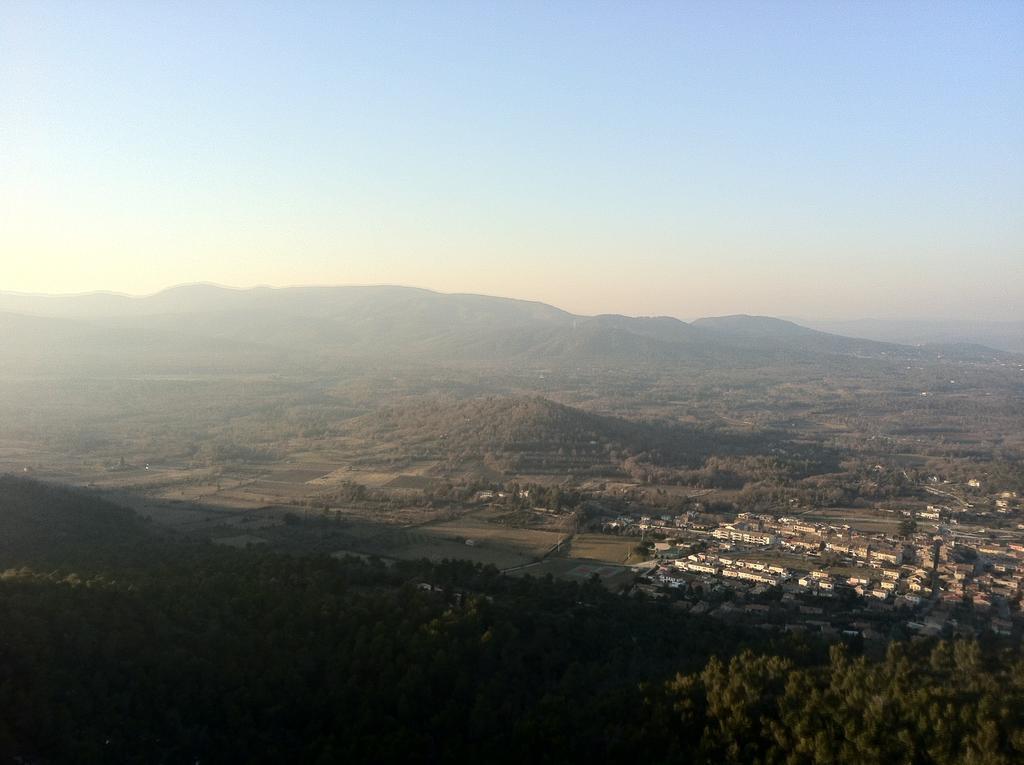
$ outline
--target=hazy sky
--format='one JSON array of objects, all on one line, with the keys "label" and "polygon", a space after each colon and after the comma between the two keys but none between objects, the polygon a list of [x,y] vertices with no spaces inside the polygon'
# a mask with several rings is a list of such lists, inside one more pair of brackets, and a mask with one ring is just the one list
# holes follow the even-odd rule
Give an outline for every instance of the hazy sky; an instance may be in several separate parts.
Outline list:
[{"label": "hazy sky", "polygon": [[574,311],[692,316],[741,312],[829,318],[862,316],[1024,318],[1024,2],[684,2],[402,3],[48,2],[0,1],[0,290],[59,292],[107,289],[143,294],[180,282],[211,281],[228,284],[394,283],[540,299]]}]

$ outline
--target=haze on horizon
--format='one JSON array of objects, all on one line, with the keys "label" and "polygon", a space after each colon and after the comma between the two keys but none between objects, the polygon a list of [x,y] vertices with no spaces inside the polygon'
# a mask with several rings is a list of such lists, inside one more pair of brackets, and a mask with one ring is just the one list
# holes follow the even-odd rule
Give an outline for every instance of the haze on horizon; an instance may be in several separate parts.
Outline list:
[{"label": "haze on horizon", "polygon": [[0,7],[0,254],[0,290],[67,294],[103,290],[146,295],[175,284],[208,281],[242,287],[258,284],[394,284],[540,300],[573,312],[690,317],[739,313],[816,317],[1024,319],[1024,40],[1024,6],[1019,3],[639,4],[478,4],[306,5],[224,3],[210,6],[9,2]]}]

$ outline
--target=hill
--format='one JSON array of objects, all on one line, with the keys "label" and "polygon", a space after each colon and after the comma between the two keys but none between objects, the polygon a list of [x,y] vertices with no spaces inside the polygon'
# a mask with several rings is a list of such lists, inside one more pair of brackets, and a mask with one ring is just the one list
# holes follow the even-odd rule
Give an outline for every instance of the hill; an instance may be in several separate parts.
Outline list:
[{"label": "hill", "polygon": [[866,358],[925,358],[925,353],[921,350],[877,341],[847,337],[811,329],[787,320],[763,316],[733,315],[698,319],[692,323],[695,328],[707,331],[735,345],[747,343],[752,347],[762,347],[766,344],[778,350],[787,349],[807,355],[823,355],[850,356]]},{"label": "hill", "polygon": [[714,455],[717,465],[740,469],[745,459],[771,453],[776,465],[788,464],[800,473],[834,470],[833,454],[819,445],[793,442],[783,434],[770,431],[735,432],[662,421],[637,421],[590,413],[537,396],[492,396],[460,400],[430,398],[415,399],[342,422],[337,430],[350,452],[359,462],[392,466],[426,461],[443,463],[443,472],[471,471],[480,466],[508,474],[549,474],[561,476],[604,476],[660,472],[665,477],[682,477],[682,470],[701,468]]},{"label": "hill", "polygon": [[0,569],[28,566],[77,567],[87,560],[95,563],[129,551],[135,546],[153,540],[153,531],[134,512],[110,503],[88,493],[6,475],[0,477]]},{"label": "hill", "polygon": [[344,422],[341,427],[342,434],[360,445],[371,444],[370,453],[378,458],[414,460],[429,459],[460,463],[484,460],[503,469],[514,463],[520,469],[592,469],[596,466],[609,467],[630,452],[651,447],[653,431],[646,426],[620,419],[592,414],[539,397],[492,397],[456,401],[431,399],[412,401],[393,406]]}]

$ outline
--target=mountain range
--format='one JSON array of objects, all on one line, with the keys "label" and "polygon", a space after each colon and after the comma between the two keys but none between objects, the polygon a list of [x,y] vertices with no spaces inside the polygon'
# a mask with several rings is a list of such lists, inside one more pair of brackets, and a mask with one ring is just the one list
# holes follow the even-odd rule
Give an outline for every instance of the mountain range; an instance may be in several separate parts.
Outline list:
[{"label": "mountain range", "polygon": [[1024,353],[1024,321],[938,320],[861,319],[844,321],[802,321],[807,326],[827,332],[901,344],[920,345],[933,343],[982,345],[1007,352]]},{"label": "mountain range", "polygon": [[0,350],[9,360],[22,364],[111,365],[119,369],[196,370],[228,368],[279,370],[284,365],[318,360],[369,359],[417,362],[504,362],[554,364],[756,364],[777,361],[812,361],[839,356],[869,359],[929,359],[939,354],[968,359],[997,359],[1004,354],[986,347],[971,344],[910,346],[832,334],[776,318],[744,315],[698,319],[688,323],[671,317],[581,316],[538,302],[468,294],[444,294],[423,289],[392,286],[309,287],[236,289],[200,284],[175,287],[145,298],[103,292],[69,297],[0,293]]}]

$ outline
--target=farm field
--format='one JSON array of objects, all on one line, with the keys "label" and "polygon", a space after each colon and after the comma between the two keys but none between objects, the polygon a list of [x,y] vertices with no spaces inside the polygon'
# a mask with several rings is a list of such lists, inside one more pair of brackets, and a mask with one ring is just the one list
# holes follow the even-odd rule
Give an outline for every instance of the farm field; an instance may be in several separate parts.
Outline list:
[{"label": "farm field", "polygon": [[851,528],[867,533],[881,533],[892,534],[896,533],[903,518],[900,513],[858,508],[821,508],[801,514],[799,518],[804,521],[829,523],[835,525],[848,524]]},{"label": "farm field", "polygon": [[476,544],[497,544],[518,548],[536,555],[540,555],[555,546],[565,536],[558,531],[515,528],[500,526],[472,517],[417,527],[417,531],[427,537],[449,539]]},{"label": "farm field", "polygon": [[[457,523],[438,526],[404,527],[378,525],[374,527],[369,524],[345,528],[335,537],[338,547],[335,554],[350,552],[387,558],[414,560],[425,559],[436,561],[447,559],[465,559],[503,569],[528,564],[543,555],[548,537],[558,536],[550,532],[519,532],[519,536],[497,534],[485,535],[487,530],[475,524],[461,525]],[[465,536],[468,531],[476,536]],[[539,534],[543,536],[526,536],[530,534]],[[466,544],[468,538],[474,544]]]},{"label": "farm field", "polygon": [[596,574],[606,586],[616,589],[632,581],[634,572],[628,567],[609,564],[603,561],[556,556],[552,556],[538,563],[508,572],[515,576],[543,577],[549,575],[557,579],[581,582],[586,581]]},{"label": "farm field", "polygon": [[732,552],[731,557],[742,560],[754,560],[782,566],[798,572],[806,572],[819,567],[817,559],[789,552],[772,549],[759,550],[753,549]]},{"label": "farm field", "polygon": [[567,547],[566,555],[571,558],[587,559],[620,565],[626,565],[638,563],[644,560],[644,556],[638,556],[634,550],[639,541],[632,537],[620,537],[603,534],[589,533],[582,533],[574,536]]}]

